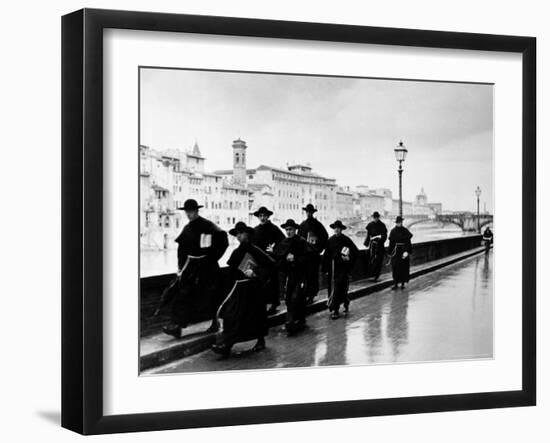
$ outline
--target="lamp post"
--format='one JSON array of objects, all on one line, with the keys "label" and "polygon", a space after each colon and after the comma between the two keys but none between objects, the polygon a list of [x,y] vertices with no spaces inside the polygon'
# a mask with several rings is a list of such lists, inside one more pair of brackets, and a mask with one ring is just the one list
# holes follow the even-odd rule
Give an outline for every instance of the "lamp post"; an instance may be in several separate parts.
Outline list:
[{"label": "lamp post", "polygon": [[475,190],[475,194],[477,198],[477,228],[478,234],[480,231],[480,205],[479,207],[480,201],[481,189],[478,185]]},{"label": "lamp post", "polygon": [[396,148],[394,148],[395,155],[399,165],[398,167],[399,187],[399,215],[403,217],[403,209],[402,188],[402,175],[403,171],[402,164],[405,160],[408,151],[404,146],[402,141],[400,141]]}]

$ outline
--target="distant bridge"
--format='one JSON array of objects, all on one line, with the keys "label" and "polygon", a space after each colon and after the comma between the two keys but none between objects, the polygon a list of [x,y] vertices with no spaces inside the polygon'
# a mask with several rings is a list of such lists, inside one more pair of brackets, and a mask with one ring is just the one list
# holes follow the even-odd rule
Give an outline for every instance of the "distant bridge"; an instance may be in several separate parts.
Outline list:
[{"label": "distant bridge", "polygon": [[[444,214],[440,214],[430,217],[423,215],[416,215],[405,216],[405,225],[409,228],[420,223],[433,222],[438,222],[444,224],[452,224],[458,226],[464,231],[477,231],[478,227],[478,218],[477,214],[469,212],[459,212],[461,213]],[[479,223],[480,229],[483,229],[484,227],[493,223],[493,214],[479,214]]]},{"label": "distant bridge", "polygon": [[[420,215],[404,214],[404,223],[407,228],[423,223],[434,222],[447,225],[451,224],[459,227],[466,232],[472,232],[477,231],[477,214],[469,212],[456,212],[458,213],[431,215]],[[341,219],[348,227],[352,233],[361,235],[366,234],[365,227],[369,220],[365,221],[358,217]],[[480,214],[479,218],[480,230],[493,223],[493,214]],[[394,217],[388,217],[384,222],[389,223],[388,228],[393,224]]]}]

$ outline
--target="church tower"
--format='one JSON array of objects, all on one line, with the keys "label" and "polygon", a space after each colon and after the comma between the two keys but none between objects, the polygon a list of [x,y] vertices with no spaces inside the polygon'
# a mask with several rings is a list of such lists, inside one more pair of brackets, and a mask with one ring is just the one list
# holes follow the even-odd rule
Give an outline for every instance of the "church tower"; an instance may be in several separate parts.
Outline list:
[{"label": "church tower", "polygon": [[205,159],[202,155],[197,141],[196,141],[191,151],[187,151],[185,154],[186,158],[186,165],[185,163],[186,168],[194,172],[199,173],[204,173]]},{"label": "church tower", "polygon": [[233,142],[232,146],[233,150],[233,183],[237,185],[244,186],[246,185],[246,151],[247,147],[246,142],[239,138]]},{"label": "church tower", "polygon": [[428,202],[427,196],[425,192],[423,187],[422,187],[420,192],[421,193],[416,196],[416,204],[420,206],[426,206]]}]

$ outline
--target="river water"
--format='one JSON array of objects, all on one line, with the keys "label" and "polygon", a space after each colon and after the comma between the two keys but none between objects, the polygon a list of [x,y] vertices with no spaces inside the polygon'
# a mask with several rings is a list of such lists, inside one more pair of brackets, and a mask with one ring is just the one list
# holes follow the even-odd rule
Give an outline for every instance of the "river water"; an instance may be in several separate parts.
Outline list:
[{"label": "river water", "polygon": [[[176,249],[170,249],[166,250],[146,250],[141,252],[140,259],[140,277],[145,277],[176,272],[177,264],[177,254]],[[410,229],[413,234],[413,243],[455,237],[464,235],[463,231],[458,227],[453,225],[442,225],[438,223],[434,222],[432,223],[423,223],[415,225]],[[221,266],[225,264],[231,253],[237,246],[236,238],[229,236],[230,245],[220,261]],[[363,249],[364,236],[357,236],[349,235],[359,248]]]}]

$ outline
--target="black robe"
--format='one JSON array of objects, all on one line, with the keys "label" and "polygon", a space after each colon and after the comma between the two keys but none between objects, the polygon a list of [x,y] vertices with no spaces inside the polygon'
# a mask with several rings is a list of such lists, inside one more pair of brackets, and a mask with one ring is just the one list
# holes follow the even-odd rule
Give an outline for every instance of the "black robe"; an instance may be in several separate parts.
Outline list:
[{"label": "black robe", "polygon": [[[199,217],[186,225],[175,241],[178,243],[178,283],[179,289],[172,303],[172,321],[183,327],[187,326],[190,322],[197,321],[197,314],[199,310],[206,309],[208,315],[215,315],[221,297],[219,293],[220,287],[220,270],[218,262],[225,252],[228,246],[227,234],[211,221]],[[201,246],[201,236],[204,240]]]},{"label": "black robe", "polygon": [[[369,250],[368,273],[376,278],[380,275],[386,248],[384,246],[387,239],[387,229],[385,224],[381,220],[375,221],[373,220],[366,226],[367,234],[364,244]],[[372,238],[379,236],[381,238]]]},{"label": "black robe", "polygon": [[[328,306],[330,311],[338,312],[341,303],[349,304],[348,294],[350,273],[357,259],[359,253],[358,249],[352,240],[344,234],[330,236],[328,240],[323,257],[322,266],[322,271],[328,273]],[[349,260],[344,260],[342,252],[345,247],[349,250],[348,254]]]},{"label": "black robe", "polygon": [[[188,255],[195,256],[199,256],[206,255],[208,261],[217,263],[219,259],[223,256],[228,246],[228,242],[227,233],[219,228],[216,224],[200,216],[198,218],[186,224],[180,234],[175,240],[178,244],[178,269],[181,269],[185,263]],[[201,247],[200,241],[201,239],[201,234],[211,235],[211,245],[208,247]]]},{"label": "black robe", "polygon": [[[221,334],[224,344],[231,345],[235,343],[264,337],[268,332],[267,314],[265,307],[265,286],[269,280],[269,276],[275,266],[275,261],[259,248],[251,243],[242,243],[232,253],[228,261],[228,265],[233,283],[232,288],[225,300],[221,304],[217,314],[218,318],[223,319],[223,329]],[[243,260],[248,253],[254,262],[252,268],[255,275],[251,277],[247,277],[241,268]]]},{"label": "black robe", "polygon": [[[309,245],[302,237],[296,235],[291,238],[286,238],[275,247],[274,253],[278,267],[282,274],[284,281],[284,293],[287,310],[287,327],[292,327],[305,322],[306,308],[306,295],[305,291],[306,279],[306,266],[311,253]],[[289,254],[293,254],[294,258],[294,262],[289,262],[287,258]]]},{"label": "black robe", "polygon": [[413,235],[408,229],[402,226],[395,226],[391,231],[389,237],[390,243],[389,248],[391,259],[393,280],[395,284],[401,283],[405,283],[409,281],[410,267],[410,255],[404,258],[402,256],[404,252],[411,253],[412,249],[411,239]]},{"label": "black robe", "polygon": [[306,218],[299,226],[298,231],[298,235],[308,241],[316,250],[319,254],[325,249],[328,238],[328,234],[325,228],[322,223],[315,218],[311,217],[312,218]]},{"label": "black robe", "polygon": [[265,252],[269,245],[276,245],[284,239],[285,237],[282,231],[275,225],[268,220],[265,224],[258,224],[254,229],[254,243],[261,249]]},{"label": "black robe", "polygon": [[492,245],[493,239],[493,232],[489,229],[488,228],[484,231],[482,239],[491,243]]},{"label": "black robe", "polygon": [[[265,252],[270,245],[275,246],[282,241],[285,237],[282,231],[275,225],[268,220],[265,224],[259,224],[254,229],[254,243]],[[278,306],[279,304],[281,289],[280,281],[277,269],[276,268],[272,270],[270,278],[265,288],[266,294],[266,302],[274,306]],[[273,256],[273,253],[268,252],[268,255]]]},{"label": "black robe", "polygon": [[319,288],[319,269],[321,261],[320,255],[325,248],[328,238],[328,234],[324,226],[316,219],[312,217],[303,221],[298,228],[298,235],[305,239],[308,242],[313,253],[308,261],[306,269],[306,298],[311,300],[318,294]]}]

